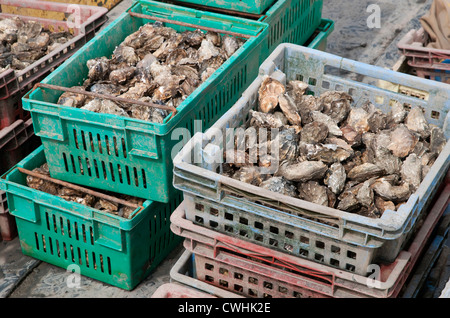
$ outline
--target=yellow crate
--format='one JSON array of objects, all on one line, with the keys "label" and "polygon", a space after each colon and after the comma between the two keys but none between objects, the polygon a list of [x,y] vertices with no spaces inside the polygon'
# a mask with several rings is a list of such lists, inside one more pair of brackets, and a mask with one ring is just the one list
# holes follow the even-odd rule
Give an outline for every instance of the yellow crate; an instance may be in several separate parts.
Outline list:
[{"label": "yellow crate", "polygon": [[[428,100],[429,96],[428,92],[402,85],[392,83],[387,81],[379,80],[377,85],[381,88],[399,93],[410,96],[413,96],[421,99]],[[406,57],[402,56],[394,65],[392,68],[394,71],[412,75],[416,75],[414,71],[407,63]]]}]

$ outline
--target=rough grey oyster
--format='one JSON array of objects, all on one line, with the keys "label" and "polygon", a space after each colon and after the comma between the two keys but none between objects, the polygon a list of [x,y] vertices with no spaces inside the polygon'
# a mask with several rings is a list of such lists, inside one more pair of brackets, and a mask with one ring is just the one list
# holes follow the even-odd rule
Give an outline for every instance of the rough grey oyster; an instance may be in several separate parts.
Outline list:
[{"label": "rough grey oyster", "polygon": [[402,125],[398,125],[390,134],[391,139],[391,143],[389,144],[388,149],[391,150],[394,155],[400,158],[406,157],[409,153],[413,151],[418,141],[418,139],[406,126]]},{"label": "rough grey oyster", "polygon": [[417,106],[412,108],[406,117],[404,122],[407,128],[412,131],[417,133],[424,138],[427,138],[430,134],[430,128],[428,123],[425,117],[424,116],[423,109]]},{"label": "rough grey oyster", "polygon": [[355,167],[349,171],[347,176],[351,180],[362,182],[365,180],[375,177],[379,177],[384,175],[386,171],[382,168],[374,164],[369,163],[365,163],[363,164]]},{"label": "rough grey oyster", "polygon": [[88,68],[88,76],[92,81],[96,81],[105,79],[108,77],[110,70],[110,60],[105,57],[101,57],[99,58],[91,59],[86,62],[86,64]]},{"label": "rough grey oyster", "polygon": [[349,94],[345,92],[335,91],[327,91],[320,95],[317,102],[322,105],[322,112],[327,115],[335,122],[339,124],[346,119],[351,109],[351,102],[353,102],[353,98]]},{"label": "rough grey oyster", "polygon": [[301,141],[307,143],[320,143],[324,141],[327,137],[328,135],[328,126],[322,122],[318,122],[314,121],[316,122],[309,123],[303,126],[303,128],[301,131]]},{"label": "rough grey oyster", "polygon": [[317,180],[323,178],[328,168],[323,162],[317,161],[305,161],[298,163],[285,163],[280,165],[277,175],[282,176],[288,180],[293,181],[300,182],[304,182],[312,180]]},{"label": "rough grey oyster", "polygon": [[317,204],[325,206],[329,206],[329,199],[326,187],[321,185],[316,181],[309,181],[304,183],[300,183],[298,187],[299,197],[300,199]]},{"label": "rough grey oyster", "polygon": [[287,94],[280,94],[278,98],[279,105],[283,113],[286,117],[291,125],[301,125],[302,122],[301,117],[295,104],[294,100]]},{"label": "rough grey oyster", "polygon": [[324,180],[324,182],[328,187],[334,194],[339,195],[343,190],[345,186],[346,178],[347,178],[345,169],[342,165],[341,163],[333,163],[328,170],[326,176]]},{"label": "rough grey oyster", "polygon": [[291,182],[282,177],[272,177],[262,182],[261,182],[259,186],[264,189],[270,190],[270,191],[279,193],[293,197],[297,197],[297,191],[295,185]]}]

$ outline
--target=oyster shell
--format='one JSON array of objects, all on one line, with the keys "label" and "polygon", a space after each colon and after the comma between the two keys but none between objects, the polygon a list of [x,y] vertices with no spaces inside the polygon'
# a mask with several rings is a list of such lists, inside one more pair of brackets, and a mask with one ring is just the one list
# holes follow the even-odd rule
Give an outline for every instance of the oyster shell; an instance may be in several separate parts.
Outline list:
[{"label": "oyster shell", "polygon": [[301,141],[307,143],[320,143],[324,141],[327,137],[328,135],[328,126],[322,122],[313,122],[305,125],[301,131]]},{"label": "oyster shell", "polygon": [[[201,45],[203,40],[205,39],[209,41],[214,45],[217,45],[218,40],[214,37],[213,37],[211,32],[209,32],[205,35],[201,30],[197,29],[193,31],[187,31],[183,32],[184,41],[191,46],[197,46]],[[219,34],[219,38],[220,40],[220,36]]]},{"label": "oyster shell", "polygon": [[294,101],[288,94],[280,94],[278,98],[279,106],[291,125],[301,125],[302,122],[301,117],[298,111]]},{"label": "oyster shell", "polygon": [[294,161],[298,156],[298,152],[299,136],[296,132],[294,128],[288,128],[280,130],[277,135],[271,142],[271,149],[273,152],[276,144],[278,147],[278,157],[281,162],[285,160],[290,161]]},{"label": "oyster shell", "polygon": [[111,62],[115,64],[120,64],[124,63],[129,66],[136,66],[136,65],[139,61],[139,57],[136,53],[134,48],[121,44],[113,52]]},{"label": "oyster shell", "polygon": [[371,186],[375,181],[375,179],[370,179],[366,181],[365,181],[362,185],[358,190],[356,197],[357,200],[363,207],[370,208],[374,205],[374,192]]},{"label": "oyster shell", "polygon": [[116,115],[125,117],[129,117],[128,113],[116,103],[110,100],[96,98],[91,101],[82,107],[80,108],[87,110],[99,113],[103,113]]},{"label": "oyster shell", "polygon": [[221,46],[222,44],[222,38],[220,34],[216,32],[211,31],[207,31],[205,37],[205,39],[209,40],[211,42],[216,46]]},{"label": "oyster shell", "polygon": [[297,108],[299,112],[302,119],[302,124],[305,125],[314,121],[312,117],[312,112],[316,111],[321,112],[323,108],[322,104],[318,103],[316,97],[311,95],[304,95],[300,97],[299,101],[297,101]]},{"label": "oyster shell", "polygon": [[396,208],[395,204],[391,201],[386,201],[384,200],[380,197],[375,195],[374,202],[375,205],[381,213],[382,213],[387,210],[395,211],[396,209]]},{"label": "oyster shell", "polygon": [[267,177],[267,175],[261,173],[259,168],[254,166],[244,166],[246,167],[242,167],[237,171],[233,174],[232,178],[236,179],[243,182],[257,186],[259,186]]},{"label": "oyster shell", "polygon": [[297,195],[297,190],[294,184],[291,182],[282,177],[272,177],[262,182],[261,182],[259,186],[264,189],[274,192],[280,193],[287,196],[296,197]]},{"label": "oyster shell", "polygon": [[[152,38],[156,35],[154,32],[154,26],[151,24],[144,24],[137,30],[139,31],[134,32],[126,37],[122,43],[125,46],[133,48],[133,49],[137,49],[143,46]],[[158,36],[161,37],[162,39],[162,36]]]},{"label": "oyster shell", "polygon": [[329,199],[327,189],[326,187],[321,185],[316,181],[310,181],[303,183],[299,184],[298,189],[300,199],[324,206],[329,206]]},{"label": "oyster shell", "polygon": [[348,115],[347,122],[346,120],[347,125],[351,127],[358,133],[363,133],[369,131],[370,127],[369,126],[368,120],[369,116],[368,112],[362,108],[352,108]]},{"label": "oyster shell", "polygon": [[31,38],[30,37],[27,41],[28,46],[32,49],[35,50],[45,50],[45,48],[50,42],[50,37],[48,33],[43,32],[38,35],[38,36]]},{"label": "oyster shell", "polygon": [[[64,92],[59,98],[57,102],[57,104],[70,107],[80,107],[85,104],[87,97],[87,96],[83,94],[79,94],[68,92]],[[84,90],[84,87],[79,86],[73,88],[76,88]]]},{"label": "oyster shell", "polygon": [[[158,123],[162,123],[169,114],[169,112],[165,110],[149,106],[146,106],[134,104],[129,108],[130,117],[147,121]],[[151,102],[151,97],[143,97],[138,99],[139,100],[145,102]]]},{"label": "oyster shell", "polygon": [[219,55],[220,53],[219,49],[208,39],[203,39],[205,40],[202,40],[200,48],[198,50],[198,58],[200,63],[211,58]]},{"label": "oyster shell", "polygon": [[372,187],[375,193],[383,199],[387,201],[397,202],[401,202],[406,201],[409,197],[411,193],[410,191],[410,187],[408,183],[403,183],[397,186],[393,185],[387,178],[382,178],[377,180],[373,183]]},{"label": "oyster shell", "polygon": [[422,165],[421,161],[416,154],[412,153],[412,154],[408,155],[404,161],[401,170],[401,174],[402,180],[411,185],[414,191],[417,189],[422,181]]},{"label": "oyster shell", "polygon": [[407,128],[412,131],[418,133],[421,137],[426,138],[430,136],[430,128],[428,123],[424,116],[423,109],[417,106],[412,108],[406,117],[404,122]]},{"label": "oyster shell", "polygon": [[442,152],[445,146],[447,141],[444,135],[444,133],[442,129],[438,127],[434,126],[431,128],[430,135],[430,144],[429,146],[430,152],[437,155]]},{"label": "oyster shell", "polygon": [[281,164],[277,173],[278,176],[282,176],[291,181],[302,182],[306,182],[312,180],[317,180],[323,178],[328,168],[323,162],[317,161],[304,161],[299,163],[287,163]]},{"label": "oyster shell", "polygon": [[397,101],[394,101],[391,105],[391,110],[388,115],[389,121],[391,126],[401,123],[404,121],[408,113],[405,108],[404,105]]},{"label": "oyster shell", "polygon": [[110,71],[110,60],[105,57],[101,57],[99,58],[91,59],[86,62],[86,64],[88,68],[88,76],[92,81],[96,81],[106,79]]},{"label": "oyster shell", "polygon": [[368,102],[366,110],[369,114],[367,120],[370,132],[376,133],[387,128],[388,124],[388,116],[385,114],[380,110],[374,107],[374,105]]},{"label": "oyster shell", "polygon": [[240,47],[241,46],[240,42],[237,38],[230,36],[227,35],[223,37],[222,42],[223,42],[222,45],[223,50],[225,51],[228,58],[232,56]]},{"label": "oyster shell", "polygon": [[340,194],[338,198],[339,200],[337,207],[337,209],[349,212],[355,212],[361,207],[360,203],[357,198],[357,195],[359,191],[363,184],[361,183],[353,186],[351,186],[351,185],[347,188]]},{"label": "oyster shell", "polygon": [[351,180],[362,182],[370,178],[383,176],[385,174],[385,170],[374,164],[369,163],[365,163],[363,164],[355,167],[349,171],[347,176]]},{"label": "oyster shell", "polygon": [[287,87],[287,91],[290,96],[298,103],[302,100],[309,86],[308,84],[302,81],[294,80],[292,80],[288,82]]},{"label": "oyster shell", "polygon": [[250,110],[250,113],[249,111],[251,117],[250,121],[250,125],[255,127],[274,128],[280,128],[285,126],[289,123],[287,119],[282,113],[278,112],[270,113],[266,113]]},{"label": "oyster shell", "polygon": [[340,127],[342,134],[343,139],[350,145],[354,147],[360,146],[362,141],[362,133],[356,131],[355,129],[350,126],[346,125],[347,126]]},{"label": "oyster shell", "polygon": [[411,152],[412,152],[418,141],[418,139],[406,126],[402,125],[398,125],[390,134],[391,140],[390,144],[388,145],[388,149],[391,150],[394,155],[400,158],[404,158]]},{"label": "oyster shell", "polygon": [[346,178],[347,178],[345,169],[341,163],[335,163],[330,166],[330,167],[327,172],[324,182],[328,187],[334,194],[339,195],[343,190],[345,186]]},{"label": "oyster shell", "polygon": [[268,76],[266,76],[263,80],[258,92],[259,94],[259,106],[260,110],[264,113],[268,113],[272,112],[278,106],[279,100],[279,96],[284,94],[286,90],[284,85],[279,81]]},{"label": "oyster shell", "polygon": [[109,75],[109,79],[112,83],[116,85],[120,85],[124,84],[134,76],[136,69],[135,67],[126,67],[118,69],[112,71]]},{"label": "oyster shell", "polygon": [[320,95],[318,99],[318,103],[322,104],[322,112],[327,115],[335,122],[339,124],[346,119],[351,109],[351,102],[353,102],[353,98],[349,94],[345,92],[335,91],[327,91]]},{"label": "oyster shell", "polygon": [[[27,175],[26,180],[28,187],[44,192],[55,195],[59,194],[58,193],[58,187],[55,183],[51,182],[29,175]],[[45,164],[40,167],[33,169],[33,171],[49,176],[51,176],[50,175],[47,164]]]},{"label": "oyster shell", "polygon": [[110,201],[103,199],[99,199],[95,205],[94,207],[99,210],[109,212],[109,213],[116,212],[119,210],[119,204],[118,204],[115,202]]},{"label": "oyster shell", "polygon": [[126,89],[123,87],[119,85],[115,85],[111,83],[102,82],[98,82],[90,86],[88,86],[86,90],[96,93],[106,95],[110,95],[117,96],[123,93]]},{"label": "oyster shell", "polygon": [[328,128],[329,135],[338,136],[342,136],[343,134],[339,127],[333,119],[329,116],[318,111],[311,111],[311,116],[314,121],[320,122],[326,125]]}]

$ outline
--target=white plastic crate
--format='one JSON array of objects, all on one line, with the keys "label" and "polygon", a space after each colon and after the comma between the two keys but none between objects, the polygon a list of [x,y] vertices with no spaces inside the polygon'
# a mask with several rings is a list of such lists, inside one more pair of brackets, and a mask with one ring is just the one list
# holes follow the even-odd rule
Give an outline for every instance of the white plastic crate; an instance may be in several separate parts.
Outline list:
[{"label": "white plastic crate", "polygon": [[[262,75],[269,75],[283,81],[302,80],[310,84],[310,92],[317,95],[329,90],[342,90],[348,92],[353,98],[357,107],[368,100],[387,113],[393,100],[413,106],[417,105],[425,108],[425,116],[430,123],[443,128],[447,140],[450,135],[448,110],[450,106],[450,86],[354,61],[319,51],[291,44],[281,44],[260,67],[260,76],[249,87],[237,103],[206,133],[195,135],[174,160],[174,187],[183,191],[186,205],[187,219],[220,232],[235,235],[243,239],[288,253],[301,256],[362,275],[367,275],[367,265],[381,261],[393,262],[415,227],[433,197],[449,166],[450,144],[445,147],[415,193],[396,211],[386,210],[381,218],[375,219],[326,207],[276,193],[220,175],[220,164],[208,164],[206,159],[222,151],[224,146],[215,142],[216,132],[239,127],[248,120],[249,111],[257,107],[258,89],[262,81]],[[332,68],[365,76],[375,80],[388,80],[393,83],[421,89],[429,93],[427,100],[382,89],[374,85],[330,74]],[[202,163],[194,163],[193,155],[202,157]],[[198,148],[201,153],[194,153]]]}]

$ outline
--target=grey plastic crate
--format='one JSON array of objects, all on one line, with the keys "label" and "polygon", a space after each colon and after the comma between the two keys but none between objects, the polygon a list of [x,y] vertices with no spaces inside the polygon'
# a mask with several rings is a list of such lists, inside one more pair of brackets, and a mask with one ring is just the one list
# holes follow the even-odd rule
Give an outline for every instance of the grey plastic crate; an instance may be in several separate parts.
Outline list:
[{"label": "grey plastic crate", "polygon": [[[404,245],[408,241],[418,221],[424,216],[420,213],[427,208],[446,172],[450,163],[450,142],[444,149],[415,193],[410,196],[409,200],[396,211],[385,211],[381,218],[374,219],[322,206],[276,193],[220,175],[220,164],[208,164],[206,158],[220,154],[224,148],[215,141],[217,131],[239,127],[248,120],[248,111],[257,107],[258,89],[262,81],[262,75],[269,75],[283,81],[297,79],[310,83],[310,91],[316,95],[328,90],[343,90],[352,95],[358,108],[364,102],[369,100],[382,110],[388,112],[391,100],[425,108],[426,117],[430,123],[442,127],[448,140],[450,135],[449,122],[450,86],[354,61],[319,51],[291,44],[281,44],[260,67],[260,75],[249,87],[235,105],[206,133],[195,135],[177,156],[174,161],[174,186],[184,192],[188,219],[202,225],[224,233],[232,234],[262,245],[354,272],[365,276],[369,264],[380,261],[393,262]],[[371,84],[330,74],[330,68],[365,76],[375,80],[384,80],[429,92],[429,99],[425,100],[385,90]],[[193,155],[202,157],[201,163],[195,163]]]}]

